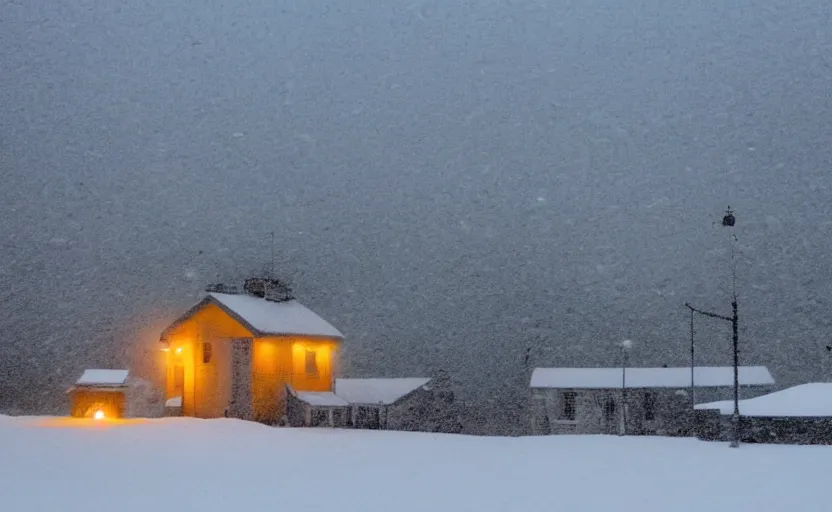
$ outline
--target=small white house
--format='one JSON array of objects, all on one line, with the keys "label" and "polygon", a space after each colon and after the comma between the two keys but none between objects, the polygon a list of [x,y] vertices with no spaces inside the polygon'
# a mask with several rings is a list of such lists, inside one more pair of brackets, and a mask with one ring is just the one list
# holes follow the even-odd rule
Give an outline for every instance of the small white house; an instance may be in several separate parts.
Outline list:
[{"label": "small white house", "polygon": [[[696,367],[692,373],[690,367],[654,368],[536,368],[531,376],[531,428],[534,435],[557,434],[685,435],[691,433],[693,402],[690,392],[725,398],[733,388],[733,367]],[[739,382],[743,395],[759,394],[768,390],[775,382],[766,366],[744,366],[739,368]]]}]

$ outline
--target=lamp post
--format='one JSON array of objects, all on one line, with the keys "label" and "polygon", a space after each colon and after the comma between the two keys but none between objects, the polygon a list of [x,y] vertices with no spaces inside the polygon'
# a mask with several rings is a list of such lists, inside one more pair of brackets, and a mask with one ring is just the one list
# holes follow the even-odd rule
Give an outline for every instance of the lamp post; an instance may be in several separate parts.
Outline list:
[{"label": "lamp post", "polygon": [[622,425],[620,431],[622,435],[627,435],[627,397],[626,372],[629,362],[629,351],[632,346],[632,340],[626,339],[621,341],[620,345],[622,349],[622,404],[621,411]]},{"label": "lamp post", "polygon": [[[726,316],[711,312],[698,309],[686,302],[685,306],[691,311],[691,355],[692,359],[691,384],[692,390],[694,385],[693,378],[693,357],[694,353],[693,342],[693,312],[698,314],[731,322],[732,328],[733,361],[734,411],[732,417],[732,436],[731,447],[739,447],[740,440],[739,388],[738,331],[738,306],[736,288],[736,272],[734,260],[734,235],[730,233],[732,274],[732,316]],[[721,224],[725,227],[734,228],[736,220],[729,205]]]}]

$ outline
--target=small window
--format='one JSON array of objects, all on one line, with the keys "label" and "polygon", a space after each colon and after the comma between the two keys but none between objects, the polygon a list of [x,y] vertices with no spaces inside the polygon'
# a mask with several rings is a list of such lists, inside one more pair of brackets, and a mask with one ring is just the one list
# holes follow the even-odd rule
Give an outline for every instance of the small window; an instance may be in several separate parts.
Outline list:
[{"label": "small window", "polygon": [[312,408],[310,416],[310,426],[315,427],[324,427],[329,426],[328,410],[319,408]]},{"label": "small window", "polygon": [[311,350],[307,350],[305,354],[305,364],[306,374],[309,376],[318,376],[317,355],[315,351]]},{"label": "small window", "polygon": [[562,400],[561,415],[562,419],[572,421],[576,420],[576,392],[564,392],[562,395]]},{"label": "small window", "polygon": [[356,425],[358,428],[371,429],[381,429],[380,414],[380,409],[375,407],[370,407],[362,406],[357,408],[356,417]]},{"label": "small window", "polygon": [[643,405],[644,411],[644,418],[648,421],[652,421],[656,419],[656,404],[657,398],[655,392],[645,392],[644,397],[644,401]]},{"label": "small window", "polygon": [[332,427],[346,427],[348,424],[348,410],[345,408],[336,408],[331,411],[332,417]]},{"label": "small window", "polygon": [[212,347],[211,343],[202,343],[202,360],[203,364],[209,364],[212,359]]},{"label": "small window", "polygon": [[616,403],[614,397],[608,396],[604,404],[604,415],[606,420],[611,421],[615,419],[616,407]]}]

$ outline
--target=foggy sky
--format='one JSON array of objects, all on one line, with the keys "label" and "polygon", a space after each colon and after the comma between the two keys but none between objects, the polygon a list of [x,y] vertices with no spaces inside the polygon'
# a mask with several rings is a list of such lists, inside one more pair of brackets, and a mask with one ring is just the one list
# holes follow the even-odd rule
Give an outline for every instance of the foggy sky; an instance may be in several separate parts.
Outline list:
[{"label": "foggy sky", "polygon": [[[346,333],[344,371],[354,376],[409,376],[444,368],[473,396],[517,404],[525,382],[524,353],[531,347],[531,365],[618,365],[617,341],[632,338],[634,365],[688,364],[688,318],[683,302],[730,313],[728,232],[716,224],[727,204],[736,208],[742,363],[769,365],[780,386],[827,378],[832,361],[823,348],[829,342],[831,198],[832,5],[821,0],[707,3],[651,0],[404,2],[193,1],[116,3],[99,0],[4,0],[0,13],[0,408],[47,409],[84,367],[132,364],[146,374],[132,346],[152,347],[163,325],[193,304],[206,283],[237,279],[271,266],[271,232],[275,232],[278,270],[294,282],[299,299]],[[730,364],[730,326],[697,319],[700,364]]]}]

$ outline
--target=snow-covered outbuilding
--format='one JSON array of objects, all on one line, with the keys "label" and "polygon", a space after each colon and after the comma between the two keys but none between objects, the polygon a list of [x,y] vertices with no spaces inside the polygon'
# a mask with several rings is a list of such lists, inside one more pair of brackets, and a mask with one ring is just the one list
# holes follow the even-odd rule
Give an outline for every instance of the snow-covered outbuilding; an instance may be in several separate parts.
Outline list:
[{"label": "snow-covered outbuilding", "polygon": [[[785,443],[794,444],[832,444],[832,383],[807,383],[760,396],[739,401],[739,409],[741,420],[741,439],[745,442]],[[696,405],[698,436],[704,439],[729,440],[732,433],[731,417],[734,411],[734,401],[726,400]]]},{"label": "snow-covered outbuilding", "polygon": [[[531,377],[531,403],[530,408],[532,433],[536,435],[555,434],[617,434],[624,433],[634,435],[686,435],[691,433],[693,401],[690,393],[727,398],[733,387],[733,366],[718,367],[694,367],[692,376],[691,367],[628,368],[536,368]],[[770,390],[775,381],[765,366],[741,366],[739,370],[739,382],[743,396],[756,395]]]},{"label": "snow-covered outbuilding", "polygon": [[127,405],[129,388],[128,383],[129,371],[118,369],[87,369],[67,392],[70,399],[70,416],[78,418],[109,419],[125,418],[127,412]]},{"label": "snow-covered outbuilding", "polygon": [[167,376],[166,390],[167,414],[180,411],[182,415],[206,418],[226,416],[276,424],[285,414],[285,385],[304,392],[331,392],[337,368],[337,355],[344,334],[292,297],[269,294],[269,288],[281,284],[275,280],[253,277],[247,281],[242,294],[230,289],[208,292],[203,299],[163,331],[160,339],[166,352]]},{"label": "snow-covered outbuilding", "polygon": [[309,392],[297,391],[289,387],[288,394],[287,419],[290,426],[321,426],[343,428],[426,431],[459,431],[461,427],[455,407],[453,395],[448,383],[440,379],[419,377],[415,378],[336,378],[334,392]]}]

